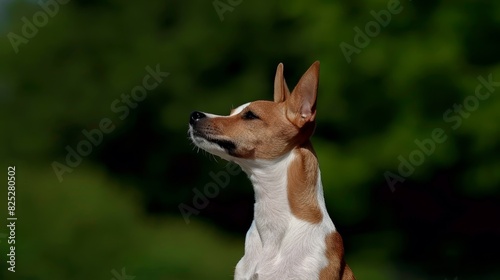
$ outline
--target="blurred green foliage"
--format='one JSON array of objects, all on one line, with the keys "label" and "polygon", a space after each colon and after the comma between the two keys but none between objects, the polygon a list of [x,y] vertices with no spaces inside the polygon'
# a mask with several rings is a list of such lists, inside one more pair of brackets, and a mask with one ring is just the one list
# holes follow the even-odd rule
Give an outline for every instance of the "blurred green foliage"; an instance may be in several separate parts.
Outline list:
[{"label": "blurred green foliage", "polygon": [[[23,17],[30,19],[42,8],[33,1],[15,1],[5,5],[7,17],[0,21],[0,160],[2,168],[17,165],[18,270],[13,277],[3,260],[0,266],[5,279],[110,279],[123,268],[137,279],[231,279],[234,267],[243,253],[244,233],[252,217],[252,188],[241,173],[187,225],[178,211],[179,203],[192,203],[193,188],[201,189],[212,180],[208,173],[223,170],[226,163],[217,163],[193,149],[186,136],[188,115],[193,109],[226,115],[231,108],[255,99],[272,99],[272,83],[277,63],[284,62],[287,82],[292,87],[314,59],[322,61],[318,102],[318,126],[313,142],[319,157],[328,208],[345,241],[347,261],[359,279],[499,279],[498,260],[500,161],[500,103],[498,87],[454,129],[442,114],[475,93],[479,76],[500,81],[500,1],[401,1],[402,12],[392,15],[389,23],[348,61],[339,46],[343,42],[355,46],[356,26],[363,30],[374,18],[371,13],[387,9],[388,0],[243,2],[224,14],[222,22],[211,1],[152,0],[147,2],[108,0],[71,0],[60,8],[16,54],[8,35],[23,33]],[[51,165],[55,160],[64,164],[68,146],[75,148],[85,137],[81,131],[96,129],[103,118],[109,118],[116,127],[59,183]],[[398,175],[399,155],[407,159],[416,148],[415,139],[428,139],[435,128],[442,128],[448,136],[404,182],[399,182],[392,193],[383,175],[386,170]],[[147,66],[171,73],[159,86],[147,92],[147,97],[122,121],[111,105],[144,81]],[[1,257],[7,253],[5,239],[0,239]],[[1,190],[0,201],[6,201],[6,191]],[[3,209],[0,220],[5,221]]]}]

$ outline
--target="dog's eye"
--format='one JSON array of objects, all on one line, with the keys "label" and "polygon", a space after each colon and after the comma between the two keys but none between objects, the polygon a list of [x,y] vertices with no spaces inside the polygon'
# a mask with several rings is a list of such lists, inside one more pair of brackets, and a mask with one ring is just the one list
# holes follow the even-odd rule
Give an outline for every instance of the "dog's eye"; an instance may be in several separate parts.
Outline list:
[{"label": "dog's eye", "polygon": [[246,120],[260,119],[259,118],[259,117],[255,115],[252,111],[247,111],[247,112],[243,114],[242,118]]}]

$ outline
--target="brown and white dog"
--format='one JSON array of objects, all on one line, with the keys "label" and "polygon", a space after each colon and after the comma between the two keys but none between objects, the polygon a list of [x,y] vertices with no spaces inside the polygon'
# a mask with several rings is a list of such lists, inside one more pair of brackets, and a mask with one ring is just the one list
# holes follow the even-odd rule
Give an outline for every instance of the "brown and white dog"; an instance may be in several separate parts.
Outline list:
[{"label": "brown and white dog", "polygon": [[254,219],[246,236],[244,255],[237,265],[234,279],[256,279],[260,280],[295,279],[309,280],[316,279],[335,279],[350,280],[355,279],[351,270],[344,260],[344,252],[342,240],[326,210],[317,157],[309,140],[315,130],[316,101],[319,77],[319,62],[317,61],[303,75],[291,94],[283,76],[283,64],[278,64],[274,85],[274,101],[256,101],[245,104],[231,111],[230,116],[220,116],[196,111],[190,115],[189,135],[195,145],[226,160],[235,162],[246,172],[253,185],[255,194]]}]

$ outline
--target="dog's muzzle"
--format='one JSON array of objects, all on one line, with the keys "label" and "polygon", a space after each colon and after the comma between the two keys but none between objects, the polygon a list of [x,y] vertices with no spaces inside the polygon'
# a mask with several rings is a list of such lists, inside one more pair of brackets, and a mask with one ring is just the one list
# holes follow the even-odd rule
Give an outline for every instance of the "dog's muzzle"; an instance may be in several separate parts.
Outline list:
[{"label": "dog's muzzle", "polygon": [[[220,139],[211,135],[206,133],[203,128],[202,120],[207,119],[207,115],[205,113],[197,111],[193,111],[190,116],[189,122],[190,126],[189,132],[194,144],[199,147],[208,151],[209,152],[213,153],[215,152],[204,144],[204,141],[214,144],[226,151],[229,154],[233,154],[234,150],[236,149],[236,145],[232,141]],[[196,139],[203,139],[203,142]]]}]

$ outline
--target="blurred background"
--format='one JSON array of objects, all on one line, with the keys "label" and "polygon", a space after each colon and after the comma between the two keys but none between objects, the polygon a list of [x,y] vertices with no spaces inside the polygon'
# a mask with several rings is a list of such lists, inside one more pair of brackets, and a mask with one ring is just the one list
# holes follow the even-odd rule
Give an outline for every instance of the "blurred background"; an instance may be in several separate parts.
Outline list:
[{"label": "blurred background", "polygon": [[[252,219],[253,190],[244,173],[235,171],[224,188],[212,175],[227,172],[227,163],[196,150],[187,138],[188,118],[193,109],[227,115],[231,108],[256,99],[271,99],[276,65],[283,61],[288,84],[292,87],[314,60],[321,60],[317,126],[313,142],[319,158],[328,209],[345,242],[347,260],[358,279],[499,279],[500,103],[500,1],[412,1],[408,0],[308,1],[252,1],[238,0],[188,1],[52,0],[0,1],[0,159],[3,178],[7,179],[7,166],[16,166],[16,273],[7,272],[7,186],[5,180],[0,193],[0,260],[1,279],[139,279],[232,279],[234,267],[243,254],[244,237]],[[219,186],[217,194],[205,200],[195,197],[214,181]]]}]

